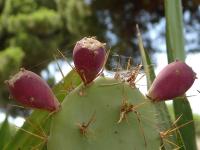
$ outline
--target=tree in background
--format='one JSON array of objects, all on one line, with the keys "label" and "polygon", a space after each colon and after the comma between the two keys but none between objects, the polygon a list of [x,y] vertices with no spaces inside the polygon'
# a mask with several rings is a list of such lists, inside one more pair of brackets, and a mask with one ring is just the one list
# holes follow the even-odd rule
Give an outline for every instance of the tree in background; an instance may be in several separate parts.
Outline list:
[{"label": "tree in background", "polygon": [[[32,0],[8,0],[0,2],[3,6],[1,10],[0,33],[1,46],[0,44],[1,51],[0,56],[1,60],[0,67],[0,74],[1,72],[0,81],[2,82],[6,79],[8,79],[9,75],[14,73],[18,70],[20,66],[31,69],[38,73],[47,65],[50,60],[49,58],[52,57],[52,53],[60,44],[63,37],[58,31],[62,29],[62,23],[60,19],[59,14],[54,10],[50,8],[40,6],[36,1]],[[1,90],[0,95],[1,101],[7,99],[8,95],[5,91],[6,91],[4,85],[1,84]],[[46,59],[46,62],[41,65],[35,68],[36,62],[41,62]],[[7,104],[7,100],[5,103],[0,103],[3,104]]]},{"label": "tree in background", "polygon": [[[69,32],[73,34],[71,37],[72,41],[79,40],[81,37],[89,35],[97,35],[98,38],[107,42],[112,49],[111,51],[111,55],[122,55],[126,57],[134,56],[136,63],[140,63],[139,54],[136,33],[135,25],[139,24],[141,31],[145,34],[143,35],[145,48],[151,53],[157,50],[153,44],[155,39],[152,39],[147,33],[164,19],[164,0],[155,0],[152,4],[152,1],[148,0],[135,1],[129,0],[102,0],[75,0],[57,0],[58,10],[61,15],[65,25]],[[198,9],[199,5],[199,1],[193,0],[183,0],[183,12],[190,12],[190,19],[186,23],[186,28],[185,32],[188,33],[194,30],[199,34],[199,28],[197,27],[195,28],[197,21],[199,24],[199,13]],[[165,30],[160,31],[162,32],[157,33],[159,39],[165,39]],[[108,64],[113,64],[109,58],[107,68],[109,69],[113,68]],[[186,43],[192,42],[192,40],[187,40],[186,38]],[[199,49],[194,49],[195,51]],[[200,45],[200,42],[197,43]]]},{"label": "tree in background", "polygon": [[[149,29],[147,26],[157,24],[161,18],[164,18],[164,0],[154,0],[154,3],[150,0],[133,1],[131,0],[76,0],[78,1],[70,0],[58,0],[57,2],[59,11],[65,21],[67,29],[72,33],[76,35],[87,35],[87,33],[94,33],[94,35],[98,35],[102,32],[101,37],[110,43],[115,52],[128,56],[137,54],[137,47],[136,32],[135,25],[139,23],[141,30],[145,32]],[[184,12],[189,10],[191,13],[191,20],[196,20],[198,22],[199,15],[198,10],[197,12],[200,3],[196,0],[183,0],[183,6]],[[149,37],[144,37],[144,44],[150,51],[154,50],[151,45],[152,42]],[[160,36],[164,36],[162,32]]]},{"label": "tree in background", "polygon": [[[91,30],[90,26],[94,25],[93,29],[97,29],[98,21],[96,24],[92,23],[96,18],[90,16],[90,9],[85,6],[83,1],[78,1],[77,5],[74,5],[74,2],[68,2],[68,8],[66,13],[68,14],[68,20],[65,20],[60,10],[62,5],[58,0],[57,4],[54,0],[0,0],[0,42],[0,79],[1,83],[10,77],[8,76],[17,72],[21,66],[33,71],[39,74],[42,70],[46,68],[49,63],[53,60],[53,55],[56,51],[58,49],[64,50],[69,49],[74,45],[74,41],[83,37],[83,36],[96,35],[101,35],[98,33],[104,34],[97,30],[95,30],[99,32],[96,33]],[[8,102],[8,95],[7,91],[2,83],[0,86],[0,95],[1,107],[5,107]],[[80,31],[74,24],[78,23],[81,22],[86,22],[85,27],[80,27]],[[75,22],[71,22],[69,18],[78,18]],[[72,13],[76,12],[77,15]],[[79,10],[83,10],[80,13]]]}]

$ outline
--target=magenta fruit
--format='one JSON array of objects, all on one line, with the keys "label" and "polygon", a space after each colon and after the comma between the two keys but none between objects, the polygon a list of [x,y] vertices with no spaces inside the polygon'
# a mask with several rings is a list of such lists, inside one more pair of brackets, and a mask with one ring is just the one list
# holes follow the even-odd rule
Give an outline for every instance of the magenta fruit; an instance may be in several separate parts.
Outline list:
[{"label": "magenta fruit", "polygon": [[105,46],[106,45],[98,41],[94,38],[87,38],[85,37],[76,43],[76,44],[73,51],[73,58],[76,70],[78,72],[84,83],[86,85],[93,81],[98,75],[102,69],[105,61],[106,55]]},{"label": "magenta fruit", "polygon": [[181,96],[191,87],[194,82],[195,78],[196,80],[196,75],[190,67],[182,61],[177,60],[169,64],[162,70],[161,71],[153,82],[148,92],[147,96],[154,101],[159,101],[172,99],[176,97]]},{"label": "magenta fruit", "polygon": [[6,82],[8,86],[12,97],[18,102],[28,107],[42,109],[50,111],[56,111],[58,110],[60,105],[57,99],[54,95],[52,91],[48,85],[41,77],[34,73],[30,71],[23,69],[21,69],[18,73],[13,76],[10,80],[6,81]]}]

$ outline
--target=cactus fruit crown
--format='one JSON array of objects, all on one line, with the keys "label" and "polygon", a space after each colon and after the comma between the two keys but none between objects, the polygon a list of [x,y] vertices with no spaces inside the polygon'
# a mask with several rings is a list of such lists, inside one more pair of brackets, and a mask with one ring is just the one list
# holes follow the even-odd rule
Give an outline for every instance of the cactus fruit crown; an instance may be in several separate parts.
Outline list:
[{"label": "cactus fruit crown", "polygon": [[[84,37],[84,38],[77,42],[77,44],[82,46],[82,48],[85,48],[92,51],[96,51],[98,48],[102,47],[104,50],[106,45],[105,43],[102,43],[97,40],[96,39],[95,37],[87,38],[89,37]],[[78,49],[74,49],[75,51]]]},{"label": "cactus fruit crown", "polygon": [[23,74],[23,71],[26,69],[22,68],[21,68],[19,72],[13,76],[12,77],[10,80],[6,80],[5,83],[10,85],[10,86],[14,87],[15,82],[19,79],[20,79]]}]

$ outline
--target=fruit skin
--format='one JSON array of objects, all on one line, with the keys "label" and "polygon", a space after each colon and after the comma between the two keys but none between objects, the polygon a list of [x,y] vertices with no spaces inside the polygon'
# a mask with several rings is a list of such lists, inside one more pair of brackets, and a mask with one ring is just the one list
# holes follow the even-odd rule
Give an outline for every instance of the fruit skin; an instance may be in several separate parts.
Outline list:
[{"label": "fruit skin", "polygon": [[54,95],[52,91],[48,85],[41,77],[34,73],[30,71],[23,69],[21,69],[18,73],[13,76],[10,80],[6,81],[7,84],[12,97],[18,102],[28,107],[42,109],[50,111],[56,111],[58,110],[60,105],[57,99]]},{"label": "fruit skin", "polygon": [[181,61],[177,60],[169,64],[164,68],[161,71],[153,82],[148,92],[147,96],[154,101],[160,101],[172,99],[176,97],[181,96],[191,87],[194,82],[196,78],[196,73],[194,72],[193,71],[191,67],[190,67],[185,63]]},{"label": "fruit skin", "polygon": [[106,57],[105,44],[102,43],[98,41],[93,37],[89,38],[85,37],[76,43],[76,44],[73,51],[73,58],[76,70],[78,72],[84,83],[86,85],[93,81],[98,75],[101,70],[102,70],[105,60]]}]

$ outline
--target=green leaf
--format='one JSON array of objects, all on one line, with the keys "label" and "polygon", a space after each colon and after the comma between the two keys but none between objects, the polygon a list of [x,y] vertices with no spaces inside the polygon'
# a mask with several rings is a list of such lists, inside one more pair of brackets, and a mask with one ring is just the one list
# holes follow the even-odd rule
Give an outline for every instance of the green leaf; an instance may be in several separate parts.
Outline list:
[{"label": "green leaf", "polygon": [[0,148],[2,148],[6,146],[10,140],[12,135],[11,134],[10,126],[8,120],[7,116],[6,118],[2,125],[0,129],[0,139],[1,137],[0,142]]},{"label": "green leaf", "polygon": [[[39,110],[35,110],[26,120],[22,128],[19,128],[18,131],[12,140],[8,145],[5,150],[16,150],[20,149],[24,150],[29,149],[45,149],[46,145],[46,141],[49,134],[50,127],[52,116],[49,112]],[[81,80],[78,74],[73,70],[60,82],[53,88],[53,90],[56,95],[56,96],[60,102],[62,102],[64,98],[70,91],[72,89],[78,86],[81,82]]]},{"label": "green leaf", "polygon": [[185,145],[186,149],[195,150],[197,150],[196,138],[195,131],[195,127],[193,119],[192,109],[191,108],[188,99],[185,97],[179,97],[175,99],[174,100],[173,104],[174,108],[175,116],[177,118],[182,115],[182,116],[178,122],[177,121],[177,126],[180,126],[187,123],[191,121],[193,121],[185,126],[179,129],[180,132]]},{"label": "green leaf", "polygon": [[183,28],[182,11],[182,7],[181,0],[165,0],[165,7],[166,25],[166,40],[167,46],[168,62],[171,62],[175,60],[176,59],[183,60],[184,62],[185,58],[184,43]]},{"label": "green leaf", "polygon": [[[177,59],[184,61],[185,60],[184,41],[183,30],[182,9],[182,5],[181,0],[165,0],[165,6],[166,26],[166,33],[167,37],[166,39],[167,47],[168,61],[169,63]],[[186,97],[182,98],[178,98],[173,101],[175,116],[177,118],[181,115],[182,115],[181,119],[177,123],[178,127],[179,126],[193,120],[193,117],[191,108],[189,103]],[[186,149],[193,150],[197,150],[197,148],[195,136],[195,131],[194,122],[193,122],[188,125],[187,126],[180,129],[180,132],[182,136]]]},{"label": "green leaf", "polygon": [[[148,53],[144,48],[143,45],[142,37],[139,30],[139,28],[137,25],[137,34],[139,46],[140,52],[142,59],[142,63],[144,67],[144,69],[146,76],[147,80],[147,84],[148,90],[150,86],[155,78],[155,74],[152,62],[151,61],[150,57]],[[158,124],[159,128],[160,133],[161,132],[169,130],[171,127],[172,122],[170,117],[169,112],[165,103],[166,102],[161,102],[157,103],[154,103],[155,108],[157,113],[157,118],[160,122],[160,124]],[[161,139],[161,145],[162,145],[167,149],[173,149],[174,147],[175,146]],[[172,136],[174,137],[170,137],[170,136],[166,138],[168,141],[175,143],[177,143],[175,135]]]},{"label": "green leaf", "polygon": [[147,80],[147,87],[149,88],[155,78],[155,74],[152,62],[151,61],[150,57],[147,51],[146,50],[145,48],[144,50],[143,43],[141,33],[140,33],[138,25],[136,26],[137,30],[137,33],[139,48],[142,60],[142,62],[146,76]]}]

